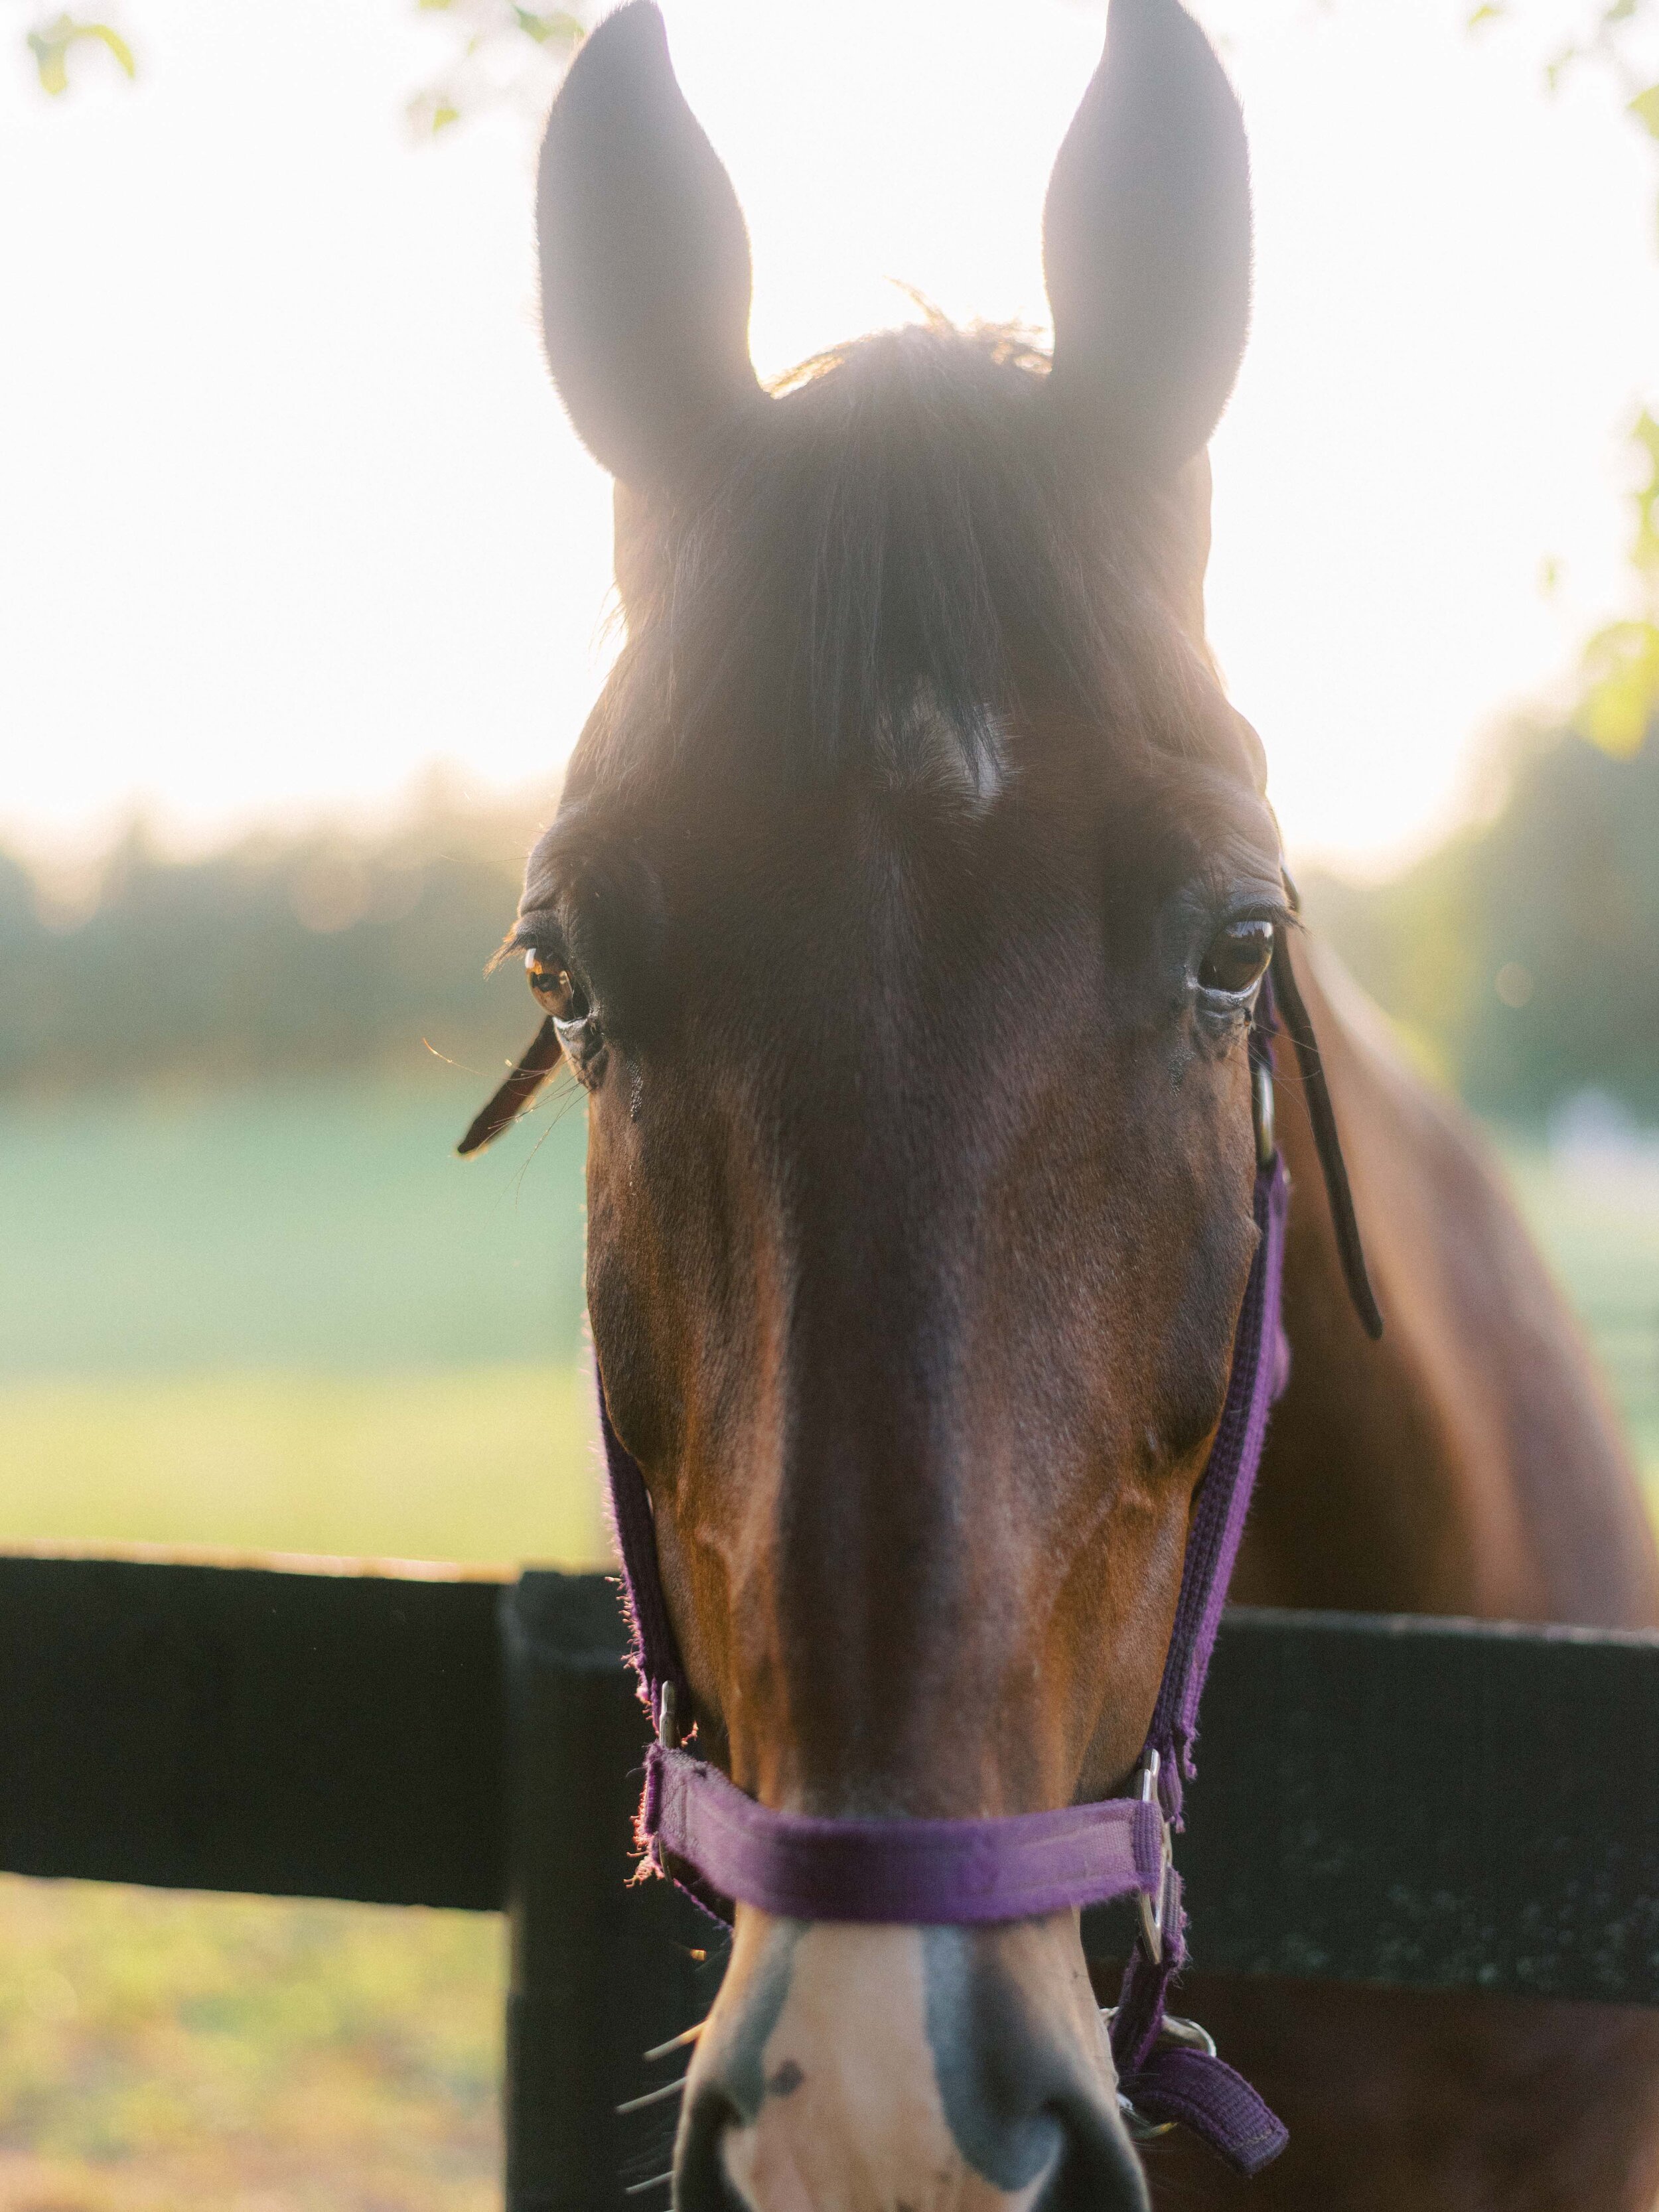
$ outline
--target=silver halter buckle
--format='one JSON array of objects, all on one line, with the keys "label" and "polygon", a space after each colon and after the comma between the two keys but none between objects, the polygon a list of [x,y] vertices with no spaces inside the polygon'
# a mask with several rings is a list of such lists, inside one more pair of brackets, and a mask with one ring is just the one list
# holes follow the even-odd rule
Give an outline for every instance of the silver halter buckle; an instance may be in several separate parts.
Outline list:
[{"label": "silver halter buckle", "polygon": [[1142,1937],[1150,1961],[1156,1966],[1162,1962],[1173,1861],[1173,1836],[1170,1820],[1162,1811],[1158,1788],[1161,1765],[1160,1753],[1155,1749],[1148,1750],[1141,1770],[1139,1801],[1158,1808],[1160,1822],[1160,1853],[1157,1889],[1152,1895],[1143,1890],[1137,1898]]}]

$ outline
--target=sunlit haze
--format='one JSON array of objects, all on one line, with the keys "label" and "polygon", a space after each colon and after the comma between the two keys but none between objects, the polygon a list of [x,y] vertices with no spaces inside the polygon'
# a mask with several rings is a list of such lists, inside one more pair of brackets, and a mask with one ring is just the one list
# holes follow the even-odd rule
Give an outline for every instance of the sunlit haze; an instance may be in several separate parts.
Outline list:
[{"label": "sunlit haze", "polygon": [[[40,95],[15,25],[0,55],[0,836],[58,849],[103,836],[134,807],[187,843],[258,818],[383,808],[436,759],[479,793],[551,783],[605,668],[609,486],[574,441],[547,386],[535,330],[532,119],[503,108],[416,147],[402,109],[452,34],[404,0],[143,0],[129,10],[142,76],[130,88],[94,52],[61,101]],[[1471,38],[1461,0],[1212,0],[1200,8],[1239,85],[1254,144],[1258,240],[1255,339],[1217,444],[1212,633],[1235,696],[1267,740],[1275,799],[1293,847],[1373,870],[1429,838],[1467,801],[1470,761],[1507,714],[1564,683],[1585,634],[1624,609],[1627,429],[1659,356],[1652,160],[1608,82],[1581,70],[1552,99],[1541,76],[1575,11],[1546,0]],[[763,375],[860,330],[912,316],[902,283],[959,317],[1044,321],[1037,233],[1048,166],[1097,55],[1103,10],[1072,0],[663,1],[680,79],[734,176],[756,251],[755,355]]]}]

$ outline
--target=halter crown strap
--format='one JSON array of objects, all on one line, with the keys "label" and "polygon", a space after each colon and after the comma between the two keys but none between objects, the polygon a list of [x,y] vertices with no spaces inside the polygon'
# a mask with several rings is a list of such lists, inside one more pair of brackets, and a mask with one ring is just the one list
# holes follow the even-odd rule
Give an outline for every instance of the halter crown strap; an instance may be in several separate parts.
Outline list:
[{"label": "halter crown strap", "polygon": [[1252,2174],[1283,2149],[1287,2132],[1248,2083],[1165,2014],[1169,1987],[1187,1958],[1180,1879],[1171,1862],[1202,1692],[1263,1446],[1269,1413],[1288,1373],[1279,1312],[1289,1181],[1271,1137],[1268,996],[1250,1040],[1260,1155],[1253,1200],[1259,1237],[1237,1326],[1228,1390],[1207,1465],[1194,1495],[1174,1629],[1141,1763],[1141,1794],[1033,1814],[965,1820],[823,1819],[767,1808],[677,1743],[673,1715],[689,1710],[689,1691],[661,1587],[650,1499],[641,1472],[618,1437],[600,1388],[601,1420],[636,1671],[659,1736],[649,1753],[637,1832],[648,1857],[718,1918],[729,1922],[733,1899],[785,1917],[910,1924],[971,1924],[1016,1919],[1131,1895],[1141,1900],[1141,1924],[1110,2027],[1121,2101],[1142,2131],[1178,2120],[1202,2136],[1237,2170]]}]

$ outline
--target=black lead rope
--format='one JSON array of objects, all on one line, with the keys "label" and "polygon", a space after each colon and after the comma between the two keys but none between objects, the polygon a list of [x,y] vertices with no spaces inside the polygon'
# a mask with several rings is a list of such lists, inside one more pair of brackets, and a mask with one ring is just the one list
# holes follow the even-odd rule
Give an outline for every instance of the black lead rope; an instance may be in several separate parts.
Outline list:
[{"label": "black lead rope", "polygon": [[[1287,933],[1277,932],[1270,969],[1274,998],[1296,1054],[1346,1283],[1352,1304],[1367,1335],[1375,1341],[1383,1334],[1383,1320],[1370,1283],[1339,1134],[1318,1043],[1290,957]],[[1293,908],[1299,908],[1299,899],[1287,875],[1285,879]]]}]

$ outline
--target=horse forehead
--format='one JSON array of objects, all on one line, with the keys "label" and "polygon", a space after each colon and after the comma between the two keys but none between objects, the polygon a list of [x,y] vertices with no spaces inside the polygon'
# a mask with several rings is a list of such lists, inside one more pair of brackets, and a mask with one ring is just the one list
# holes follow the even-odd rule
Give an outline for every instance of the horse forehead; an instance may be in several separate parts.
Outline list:
[{"label": "horse forehead", "polygon": [[[1064,783],[1001,758],[978,766],[959,759],[950,773],[906,780],[901,771],[872,771],[853,785],[732,804],[704,837],[688,839],[666,865],[679,878],[670,902],[702,913],[715,929],[750,927],[779,952],[823,929],[847,932],[893,953],[918,950],[969,920],[976,938],[1012,935],[1026,917],[1094,908],[1104,883],[1103,848],[1114,812],[1083,774]],[[1127,879],[1139,864],[1130,850],[1118,864]]]}]

